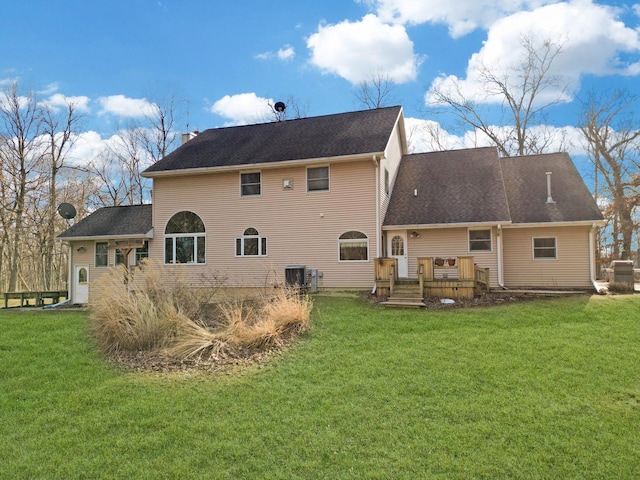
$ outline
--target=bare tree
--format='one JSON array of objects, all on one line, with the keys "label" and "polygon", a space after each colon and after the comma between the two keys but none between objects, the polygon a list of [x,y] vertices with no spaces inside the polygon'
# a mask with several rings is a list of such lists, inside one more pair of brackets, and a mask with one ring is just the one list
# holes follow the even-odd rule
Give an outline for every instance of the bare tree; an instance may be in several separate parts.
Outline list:
[{"label": "bare tree", "polygon": [[52,277],[54,273],[55,243],[56,230],[60,223],[57,213],[57,209],[59,202],[59,196],[58,179],[61,171],[65,166],[66,155],[73,144],[75,139],[75,129],[80,118],[75,105],[71,103],[67,103],[63,114],[58,114],[46,106],[42,108],[42,115],[43,133],[46,140],[46,147],[44,158],[46,162],[43,166],[47,170],[42,174],[48,176],[48,182],[46,200],[44,204],[45,213],[39,228],[42,262],[41,267],[42,285],[44,289],[52,289]]},{"label": "bare tree", "polygon": [[[516,68],[506,72],[500,72],[487,65],[481,65],[478,71],[478,79],[483,87],[484,97],[477,99],[466,97],[461,82],[457,81],[430,92],[432,105],[444,107],[446,112],[452,113],[465,127],[469,126],[487,136],[503,156],[535,154],[547,151],[555,139],[555,133],[545,127],[545,112],[551,107],[565,101],[566,85],[562,85],[562,78],[552,74],[552,66],[562,52],[562,46],[549,40],[539,43],[535,42],[532,35],[522,37],[521,44],[524,53],[521,61]],[[493,117],[486,106],[494,103],[497,98],[500,102],[500,114],[503,118],[498,123],[490,121]],[[545,93],[554,92],[550,98],[545,98]]]},{"label": "bare tree", "polygon": [[395,84],[384,71],[380,70],[370,74],[368,78],[359,83],[357,87],[353,90],[353,94],[358,102],[368,109],[375,109],[384,107],[389,105],[393,100],[392,94],[395,88]]},{"label": "bare tree", "polygon": [[2,157],[3,177],[6,182],[2,207],[6,210],[2,226],[7,236],[7,247],[6,251],[8,278],[6,290],[15,291],[19,280],[23,239],[25,235],[25,211],[29,193],[41,187],[43,180],[38,173],[42,162],[41,115],[35,94],[30,93],[25,96],[20,95],[17,81],[9,86],[0,99],[0,153]]},{"label": "bare tree", "polygon": [[[631,257],[633,236],[638,227],[634,219],[634,212],[640,203],[640,180],[638,174],[640,167],[640,124],[634,119],[632,111],[638,99],[624,91],[617,91],[608,96],[598,96],[591,92],[585,102],[580,116],[579,127],[587,142],[589,155],[595,169],[595,186],[596,194],[602,194],[609,198],[609,204],[605,211],[609,218],[612,240],[612,253],[614,258],[628,259]],[[598,185],[599,179],[603,179],[603,185]]]}]

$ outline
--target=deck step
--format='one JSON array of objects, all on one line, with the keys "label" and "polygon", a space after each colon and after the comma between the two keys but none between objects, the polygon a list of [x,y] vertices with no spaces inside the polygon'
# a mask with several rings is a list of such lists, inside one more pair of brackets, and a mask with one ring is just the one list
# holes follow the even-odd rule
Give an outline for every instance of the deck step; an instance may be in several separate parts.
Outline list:
[{"label": "deck step", "polygon": [[384,302],[380,304],[386,307],[397,308],[421,308],[426,307],[425,303],[416,299],[410,299],[413,301],[408,301],[408,299],[403,299],[400,301],[390,299]]}]

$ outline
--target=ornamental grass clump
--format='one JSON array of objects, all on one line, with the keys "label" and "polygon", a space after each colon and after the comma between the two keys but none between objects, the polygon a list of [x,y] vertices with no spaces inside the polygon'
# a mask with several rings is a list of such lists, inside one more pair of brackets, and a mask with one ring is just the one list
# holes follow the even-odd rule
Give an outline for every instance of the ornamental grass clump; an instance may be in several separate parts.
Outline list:
[{"label": "ornamental grass clump", "polygon": [[280,346],[286,343],[292,336],[303,332],[308,328],[312,304],[308,296],[302,296],[292,289],[282,289],[272,296],[253,301],[237,301],[225,303],[219,307],[219,318],[215,327],[209,327],[200,322],[189,321],[181,324],[175,343],[169,350],[171,354],[183,359],[198,358],[223,358],[239,356]]},{"label": "ornamental grass clump", "polygon": [[[104,352],[152,350],[167,346],[174,340],[179,324],[184,320],[184,316],[166,292],[162,289],[159,271],[149,266],[141,270],[142,279],[133,280],[126,269],[122,265],[109,269],[96,283],[98,292],[91,308],[91,324],[97,343]],[[132,287],[139,284],[142,288],[136,289]]]}]

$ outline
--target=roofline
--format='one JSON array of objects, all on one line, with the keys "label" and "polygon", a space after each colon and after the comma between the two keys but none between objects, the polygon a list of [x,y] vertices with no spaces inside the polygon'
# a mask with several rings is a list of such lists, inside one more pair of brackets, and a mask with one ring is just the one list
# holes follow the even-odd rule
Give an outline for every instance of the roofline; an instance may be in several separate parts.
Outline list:
[{"label": "roofline", "polygon": [[583,220],[579,221],[553,222],[522,223],[512,223],[506,228],[519,228],[542,227],[548,227],[571,226],[605,226],[607,222],[604,220]]},{"label": "roofline", "polygon": [[134,238],[153,239],[153,228],[146,233],[112,235],[81,236],[75,237],[56,237],[57,240],[62,242],[77,241],[94,241],[100,239],[130,239]]},{"label": "roofline", "polygon": [[179,169],[167,170],[156,172],[142,172],[140,175],[147,178],[164,177],[185,176],[209,173],[221,173],[237,171],[274,169],[275,168],[317,164],[339,163],[353,161],[360,161],[369,160],[374,156],[380,157],[385,157],[385,151],[378,152],[362,153],[349,155],[326,157],[319,157],[304,159],[288,160],[227,166],[209,167],[204,167],[185,169]]},{"label": "roofline", "polygon": [[424,224],[400,225],[386,225],[382,227],[385,230],[415,229],[415,230],[452,228],[461,227],[481,227],[485,226],[487,227],[498,226],[511,225],[512,221],[492,221],[490,222],[462,222],[458,223]]}]

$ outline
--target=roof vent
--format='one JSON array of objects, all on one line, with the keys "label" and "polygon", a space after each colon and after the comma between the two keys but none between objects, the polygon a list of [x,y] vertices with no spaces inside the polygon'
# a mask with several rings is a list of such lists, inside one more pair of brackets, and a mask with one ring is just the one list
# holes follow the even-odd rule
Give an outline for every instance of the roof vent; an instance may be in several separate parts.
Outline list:
[{"label": "roof vent", "polygon": [[555,202],[552,197],[551,192],[551,178],[552,172],[546,172],[547,180],[547,198],[546,202],[547,204],[551,204],[555,203]]}]

